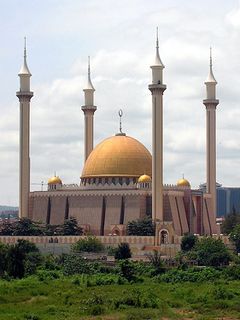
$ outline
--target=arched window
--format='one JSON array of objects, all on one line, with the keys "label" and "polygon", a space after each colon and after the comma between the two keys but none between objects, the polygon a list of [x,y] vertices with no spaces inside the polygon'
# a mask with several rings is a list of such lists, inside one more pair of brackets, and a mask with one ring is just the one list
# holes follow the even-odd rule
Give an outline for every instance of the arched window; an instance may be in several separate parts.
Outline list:
[{"label": "arched window", "polygon": [[167,230],[161,230],[160,233],[160,244],[168,244],[169,242],[169,235]]}]

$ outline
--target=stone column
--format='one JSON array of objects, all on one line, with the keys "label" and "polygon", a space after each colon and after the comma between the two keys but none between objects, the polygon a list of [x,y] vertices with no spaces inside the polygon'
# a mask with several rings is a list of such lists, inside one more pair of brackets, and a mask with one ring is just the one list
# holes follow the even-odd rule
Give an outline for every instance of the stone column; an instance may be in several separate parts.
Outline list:
[{"label": "stone column", "polygon": [[93,149],[94,143],[94,113],[97,109],[97,107],[95,106],[82,106],[82,110],[84,113],[84,152],[85,162]]},{"label": "stone column", "polygon": [[165,85],[157,84],[152,84],[148,86],[152,94],[152,209],[153,219],[156,221],[163,221],[163,93],[167,87]]},{"label": "stone column", "polygon": [[17,97],[19,98],[20,106],[20,143],[19,176],[19,218],[28,217],[29,207],[30,178],[30,101],[33,95],[33,92],[22,92],[17,92]]}]

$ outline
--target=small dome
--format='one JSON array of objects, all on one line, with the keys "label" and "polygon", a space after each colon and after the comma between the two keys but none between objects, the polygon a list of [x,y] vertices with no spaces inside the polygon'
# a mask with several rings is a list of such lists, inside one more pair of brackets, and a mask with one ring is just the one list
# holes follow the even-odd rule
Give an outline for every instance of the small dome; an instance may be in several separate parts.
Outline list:
[{"label": "small dome", "polygon": [[191,186],[188,180],[183,177],[183,178],[178,180],[177,182],[177,186],[180,187],[189,187],[190,189]]},{"label": "small dome", "polygon": [[138,180],[138,183],[148,183],[152,181],[151,177],[145,174],[143,175],[141,175]]},{"label": "small dome", "polygon": [[48,181],[48,185],[61,184],[62,184],[62,180],[58,177],[60,176],[55,176],[51,177]]}]

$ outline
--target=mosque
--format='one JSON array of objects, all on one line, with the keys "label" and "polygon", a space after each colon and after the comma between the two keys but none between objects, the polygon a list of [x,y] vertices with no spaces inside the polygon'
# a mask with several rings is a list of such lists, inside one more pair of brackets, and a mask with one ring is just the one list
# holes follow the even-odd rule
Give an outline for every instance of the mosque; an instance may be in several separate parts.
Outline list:
[{"label": "mosque", "polygon": [[155,60],[151,67],[152,71],[152,82],[148,87],[152,96],[152,155],[142,143],[122,132],[121,123],[122,111],[119,112],[120,120],[120,131],[113,136],[107,138],[94,147],[94,114],[97,108],[94,104],[94,94],[95,90],[91,80],[90,69],[90,60],[88,64],[88,80],[86,88],[84,89],[85,103],[82,109],[84,116],[84,140],[85,162],[81,175],[79,185],[64,185],[59,176],[54,176],[48,180],[48,191],[30,191],[29,117],[30,113],[30,102],[33,94],[30,90],[30,80],[31,74],[27,65],[26,52],[26,44],[24,51],[24,63],[19,73],[20,83],[20,90],[16,93],[20,103],[20,198],[19,211],[20,217],[28,217],[35,221],[39,221],[49,224],[60,224],[70,217],[75,217],[84,231],[96,235],[126,235],[126,228],[129,221],[136,220],[147,216],[152,217],[156,224],[156,244],[173,243],[174,235],[180,236],[186,233],[205,235],[212,235],[218,232],[216,221],[216,109],[218,103],[216,96],[216,82],[212,69],[212,58],[210,53],[210,69],[206,82],[206,99],[202,101],[206,108],[206,144],[207,176],[206,190],[192,189],[189,182],[184,177],[178,181],[176,185],[164,185],[163,180],[163,94],[166,89],[163,79],[163,72],[164,66],[160,58],[158,40],[157,35]]}]

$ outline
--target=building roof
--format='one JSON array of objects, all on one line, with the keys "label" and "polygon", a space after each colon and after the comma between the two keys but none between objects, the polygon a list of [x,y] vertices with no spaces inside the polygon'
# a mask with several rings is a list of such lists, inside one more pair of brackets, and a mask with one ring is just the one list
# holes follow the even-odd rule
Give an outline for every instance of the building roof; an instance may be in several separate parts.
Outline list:
[{"label": "building roof", "polygon": [[48,181],[48,184],[52,185],[55,184],[62,184],[62,180],[58,177],[60,176],[55,176],[51,177]]},{"label": "building roof", "polygon": [[151,182],[152,181],[151,177],[145,174],[143,175],[141,175],[138,180],[138,183],[144,183]]},{"label": "building roof", "polygon": [[98,177],[140,177],[144,173],[151,176],[152,160],[151,154],[144,145],[137,140],[124,134],[120,134],[106,139],[97,145],[91,153],[88,158],[83,169],[81,178]]},{"label": "building roof", "polygon": [[177,186],[180,187],[190,187],[190,182],[186,179],[184,177],[180,179],[177,181]]}]

